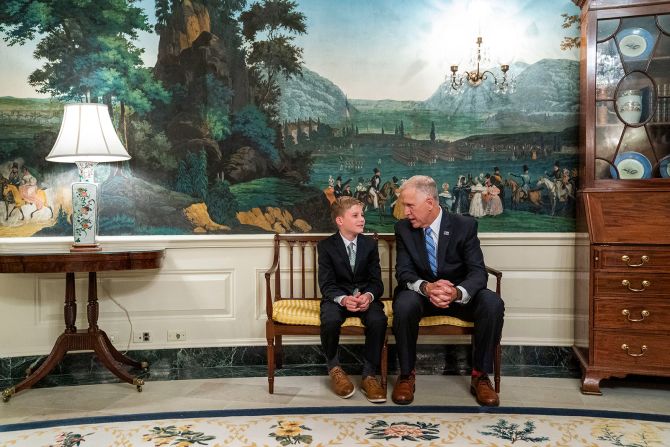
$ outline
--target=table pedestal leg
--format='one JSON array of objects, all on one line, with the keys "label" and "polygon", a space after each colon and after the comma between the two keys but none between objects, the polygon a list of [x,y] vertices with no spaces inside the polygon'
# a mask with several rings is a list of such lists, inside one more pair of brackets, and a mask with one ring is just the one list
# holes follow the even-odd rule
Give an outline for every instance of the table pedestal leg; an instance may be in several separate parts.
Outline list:
[{"label": "table pedestal leg", "polygon": [[137,387],[137,391],[141,391],[144,380],[132,375],[120,367],[119,363],[126,364],[136,368],[146,369],[149,365],[145,362],[136,362],[118,351],[112,344],[105,332],[97,327],[98,311],[96,272],[89,272],[89,293],[87,311],[89,327],[86,331],[77,332],[75,324],[76,314],[76,307],[74,273],[66,273],[66,292],[64,309],[65,331],[60,335],[47,359],[32,373],[16,386],[7,388],[2,391],[2,398],[5,403],[16,393],[31,387],[54,369],[68,351],[93,350],[103,365],[120,379]]}]

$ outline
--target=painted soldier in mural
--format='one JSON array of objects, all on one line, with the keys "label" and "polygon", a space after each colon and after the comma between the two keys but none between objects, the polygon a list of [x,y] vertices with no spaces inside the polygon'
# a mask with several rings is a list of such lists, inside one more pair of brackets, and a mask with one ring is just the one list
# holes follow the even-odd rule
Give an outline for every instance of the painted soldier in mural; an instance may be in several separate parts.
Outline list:
[{"label": "painted soldier in mural", "polygon": [[342,191],[342,196],[345,196],[352,197],[353,195],[350,184],[351,178],[344,183]]},{"label": "painted soldier in mural", "polygon": [[334,195],[336,199],[342,196],[342,180],[341,176],[338,176],[335,181],[335,185],[333,187]]},{"label": "painted soldier in mural", "polygon": [[19,170],[18,163],[14,162],[13,161],[12,165],[8,178],[9,183],[14,185],[18,187],[21,183],[21,176],[19,172]]},{"label": "painted soldier in mural", "polygon": [[564,169],[562,169],[558,160],[554,162],[552,173],[544,173],[554,182],[556,190],[555,192],[556,196],[560,198],[566,194],[566,188],[568,187],[569,179],[569,172],[566,168],[566,173],[564,173]]},{"label": "painted soldier in mural", "polygon": [[379,194],[381,182],[381,173],[379,169],[375,167],[373,172],[374,173],[370,181],[370,186],[368,192],[372,200],[374,208],[376,210],[379,206]]},{"label": "painted soldier in mural", "polygon": [[471,188],[467,183],[466,176],[460,176],[458,180],[457,184],[454,188],[454,202],[452,206],[452,212],[459,214],[469,214],[469,209],[470,203],[469,196]]},{"label": "painted soldier in mural", "polygon": [[524,170],[522,174],[509,173],[510,176],[518,178],[522,181],[519,187],[523,193],[523,194],[527,196],[530,189],[530,178],[528,165],[524,164],[522,169]]},{"label": "painted soldier in mural", "polygon": [[545,172],[546,176],[551,178],[558,182],[562,179],[562,172],[559,161],[555,161],[552,170],[552,172],[550,173]]}]

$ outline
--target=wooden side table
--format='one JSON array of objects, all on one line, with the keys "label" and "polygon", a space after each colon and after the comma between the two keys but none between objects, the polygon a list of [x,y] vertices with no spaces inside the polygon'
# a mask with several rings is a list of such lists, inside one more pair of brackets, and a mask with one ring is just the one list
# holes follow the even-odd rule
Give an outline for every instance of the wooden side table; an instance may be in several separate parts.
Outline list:
[{"label": "wooden side table", "polygon": [[[138,391],[142,391],[143,379],[133,376],[119,365],[123,364],[146,369],[149,363],[136,361],[121,353],[113,346],[105,332],[98,327],[97,271],[156,269],[160,267],[165,254],[165,250],[138,250],[131,251],[97,252],[70,252],[37,254],[7,253],[0,254],[0,273],[65,273],[66,286],[65,293],[64,314],[65,330],[57,339],[51,352],[45,361],[16,386],[3,389],[2,398],[5,403],[17,392],[31,387],[49,373],[64,357],[68,351],[79,350],[93,350],[104,366],[122,380],[135,385]],[[78,331],[75,325],[76,319],[75,272],[88,272],[88,298],[87,311],[88,329]]]}]

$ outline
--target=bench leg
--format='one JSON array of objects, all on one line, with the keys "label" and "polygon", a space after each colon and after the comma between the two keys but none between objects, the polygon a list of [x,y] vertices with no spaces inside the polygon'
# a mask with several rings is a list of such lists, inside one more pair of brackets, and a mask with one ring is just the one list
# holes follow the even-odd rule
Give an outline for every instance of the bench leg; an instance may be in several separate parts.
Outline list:
[{"label": "bench leg", "polygon": [[276,335],[275,338],[275,365],[277,369],[282,369],[283,367],[283,359],[284,359],[282,339],[282,335]]},{"label": "bench leg", "polygon": [[381,367],[380,365],[381,383],[382,387],[386,395],[387,389],[388,362],[388,337],[389,336],[385,335],[381,356]]},{"label": "bench leg", "polygon": [[267,337],[267,359],[268,389],[270,394],[274,394],[274,378],[275,362],[274,343],[274,339],[271,337]]}]

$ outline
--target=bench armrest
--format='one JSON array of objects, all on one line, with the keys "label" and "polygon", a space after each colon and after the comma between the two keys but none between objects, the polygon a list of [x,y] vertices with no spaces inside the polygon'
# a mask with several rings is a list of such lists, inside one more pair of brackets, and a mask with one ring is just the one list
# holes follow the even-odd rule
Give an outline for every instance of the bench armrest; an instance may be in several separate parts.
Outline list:
[{"label": "bench armrest", "polygon": [[486,266],[487,273],[488,273],[494,276],[498,279],[501,279],[502,277],[502,272],[498,270],[488,266]]},{"label": "bench armrest", "polygon": [[266,313],[268,320],[272,320],[273,310],[273,304],[274,298],[271,291],[272,290],[271,285],[272,276],[276,274],[280,274],[279,270],[279,245],[277,235],[275,235],[274,242],[274,256],[273,263],[269,269],[264,273],[266,285]]}]

